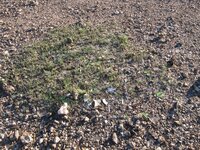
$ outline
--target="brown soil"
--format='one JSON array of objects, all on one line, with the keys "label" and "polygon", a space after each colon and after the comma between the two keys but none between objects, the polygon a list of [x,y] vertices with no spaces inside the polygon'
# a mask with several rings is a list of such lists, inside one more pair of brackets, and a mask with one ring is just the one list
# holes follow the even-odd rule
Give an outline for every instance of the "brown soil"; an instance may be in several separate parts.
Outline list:
[{"label": "brown soil", "polygon": [[[121,98],[113,96],[106,98],[108,105],[97,109],[88,109],[80,105],[73,107],[67,120],[45,109],[44,102],[33,103],[28,99],[21,101],[9,94],[9,88],[7,93],[2,94],[0,101],[0,149],[98,149],[194,149],[198,150],[200,146],[200,81],[200,0],[178,0],[174,1],[168,0],[108,0],[104,1],[100,0],[79,0],[75,1],[71,0],[1,0],[0,5],[0,71],[6,71],[5,61],[9,54],[9,58],[25,44],[41,39],[47,32],[53,28],[65,26],[79,22],[82,24],[87,23],[94,27],[99,25],[106,26],[110,26],[115,25],[116,29],[128,35],[133,43],[137,46],[146,48],[151,50],[152,55],[156,55],[155,60],[153,56],[136,65],[127,63],[122,65],[127,82],[131,82],[133,86],[128,88],[134,88],[139,93],[134,97],[126,97],[123,103]],[[164,77],[170,78],[172,83],[166,84],[161,81],[155,83],[147,82],[147,77],[142,77],[139,68],[149,67],[159,72],[159,64],[164,65],[168,65],[168,69],[164,73]],[[22,143],[22,135],[26,134],[32,137],[32,141],[25,144]],[[160,88],[165,92],[164,99],[161,93],[156,93]],[[143,80],[140,85],[133,83],[133,81]],[[1,94],[4,90],[0,84]],[[54,139],[59,136],[59,142]],[[161,79],[155,75],[155,78]]]}]

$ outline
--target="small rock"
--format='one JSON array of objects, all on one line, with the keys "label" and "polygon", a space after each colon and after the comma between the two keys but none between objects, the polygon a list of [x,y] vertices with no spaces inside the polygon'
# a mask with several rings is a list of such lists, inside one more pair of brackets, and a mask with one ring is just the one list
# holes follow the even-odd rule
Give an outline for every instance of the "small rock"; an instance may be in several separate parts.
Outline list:
[{"label": "small rock", "polygon": [[[24,120],[27,121],[29,117],[29,115],[25,115],[25,116]],[[26,113],[29,113],[27,111],[29,110],[25,110]]]},{"label": "small rock", "polygon": [[117,128],[118,128],[119,131],[123,131],[124,130],[124,126],[123,123],[120,123]]},{"label": "small rock", "polygon": [[104,123],[107,124],[109,123],[108,120],[104,120]]},{"label": "small rock", "polygon": [[49,132],[50,130],[50,133],[54,132],[55,128],[54,130],[54,127],[50,127]]},{"label": "small rock", "polygon": [[21,142],[24,144],[28,144],[32,142],[33,140],[33,139],[31,135],[27,133],[26,133],[20,137]]},{"label": "small rock", "polygon": [[59,137],[55,137],[54,142],[55,143],[57,144],[60,140],[60,138]]},{"label": "small rock", "polygon": [[68,104],[66,103],[64,103],[60,108],[57,113],[59,114],[57,115],[67,115],[69,113],[68,108]]},{"label": "small rock", "polygon": [[120,13],[120,11],[116,10],[116,11],[111,14],[113,15],[119,15]]},{"label": "small rock", "polygon": [[142,150],[147,150],[147,148],[148,147],[144,146],[143,145]]},{"label": "small rock", "polygon": [[119,141],[116,133],[113,133],[112,137],[112,141],[116,144],[118,144]]},{"label": "small rock", "polygon": [[99,100],[93,100],[93,107],[96,108],[100,106],[101,105],[101,101]]},{"label": "small rock", "polygon": [[68,116],[65,115],[63,118],[66,122],[67,121],[69,120]]},{"label": "small rock", "polygon": [[190,83],[187,82],[183,83],[184,88],[185,87],[188,87],[190,85],[188,84]]},{"label": "small rock", "polygon": [[84,120],[85,122],[89,122],[90,119],[87,117],[85,117]]},{"label": "small rock", "polygon": [[102,99],[102,103],[107,106],[108,104],[109,103],[105,100],[107,99]]},{"label": "small rock", "polygon": [[54,120],[55,125],[56,124],[57,124],[61,123],[57,120]]},{"label": "small rock", "polygon": [[57,145],[56,147],[56,144],[52,144],[51,147],[55,149],[56,149]]},{"label": "small rock", "polygon": [[15,138],[18,139],[20,137],[19,132],[17,129],[14,134]]},{"label": "small rock", "polygon": [[4,51],[3,54],[5,56],[9,57],[10,55],[8,51]]},{"label": "small rock", "polygon": [[39,144],[42,144],[44,140],[45,139],[41,138],[39,140]]},{"label": "small rock", "polygon": [[178,121],[174,121],[175,125],[180,126],[181,126],[181,122],[177,120]]},{"label": "small rock", "polygon": [[161,149],[163,148],[160,147],[156,148],[156,150],[163,150]]}]

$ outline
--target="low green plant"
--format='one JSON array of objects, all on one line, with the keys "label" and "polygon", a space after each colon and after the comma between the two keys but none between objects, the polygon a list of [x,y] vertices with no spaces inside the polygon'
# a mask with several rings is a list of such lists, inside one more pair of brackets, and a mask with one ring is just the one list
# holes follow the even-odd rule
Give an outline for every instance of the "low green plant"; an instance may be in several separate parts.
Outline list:
[{"label": "low green plant", "polygon": [[97,96],[103,92],[108,87],[112,86],[116,88],[124,87],[121,77],[121,73],[119,68],[128,54],[134,54],[134,58],[138,54],[139,58],[144,55],[139,53],[144,53],[144,51],[136,51],[129,42],[128,36],[124,34],[115,34],[111,33],[105,28],[94,28],[87,26],[86,28],[77,25],[59,28],[50,31],[44,39],[27,46],[24,46],[22,50],[12,58],[11,67],[6,74],[3,75],[7,83],[13,85],[16,89],[14,95],[22,94],[32,99],[43,100],[50,100],[58,102],[67,102],[76,100],[75,97],[67,98],[68,93],[76,93],[76,95],[81,95],[88,94],[92,96]]},{"label": "low green plant", "polygon": [[149,113],[145,112],[142,112],[138,114],[139,116],[140,117],[145,120],[148,120],[149,118]]},{"label": "low green plant", "polygon": [[155,93],[156,97],[160,98],[164,98],[165,94],[163,93],[165,92],[159,91]]}]

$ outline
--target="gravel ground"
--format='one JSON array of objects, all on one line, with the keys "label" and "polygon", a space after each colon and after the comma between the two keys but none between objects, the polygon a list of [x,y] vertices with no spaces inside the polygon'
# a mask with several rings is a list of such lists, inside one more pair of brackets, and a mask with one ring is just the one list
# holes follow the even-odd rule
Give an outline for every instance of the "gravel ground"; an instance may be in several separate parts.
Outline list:
[{"label": "gravel ground", "polygon": [[[126,88],[135,90],[137,94],[133,96],[118,97],[113,94],[107,97],[103,96],[99,100],[93,100],[95,106],[87,108],[82,104],[73,106],[70,111],[67,117],[58,115],[55,111],[50,111],[44,106],[48,105],[44,101],[33,102],[29,99],[21,97],[15,97],[8,92],[14,90],[12,86],[4,87],[0,84],[0,92],[2,93],[0,99],[0,149],[154,149],[158,150],[165,149],[194,149],[198,150],[200,146],[200,50],[200,1],[196,0],[178,0],[174,1],[168,0],[109,0],[105,1],[91,0],[79,0],[75,1],[69,0],[1,0],[0,5],[0,72],[6,72],[5,60],[12,59],[12,55],[17,51],[25,44],[39,40],[52,28],[73,24],[78,22],[83,24],[86,22],[95,27],[99,25],[108,26],[115,25],[119,31],[127,34],[135,45],[151,50],[151,55],[140,63],[136,63],[124,62],[120,68],[124,74],[125,82],[129,83],[130,87],[124,87],[126,92]],[[151,75],[140,71],[149,68],[155,73]],[[168,70],[162,71],[162,65],[168,65]],[[166,77],[170,82],[164,82]],[[161,90],[165,92],[156,92]]]}]

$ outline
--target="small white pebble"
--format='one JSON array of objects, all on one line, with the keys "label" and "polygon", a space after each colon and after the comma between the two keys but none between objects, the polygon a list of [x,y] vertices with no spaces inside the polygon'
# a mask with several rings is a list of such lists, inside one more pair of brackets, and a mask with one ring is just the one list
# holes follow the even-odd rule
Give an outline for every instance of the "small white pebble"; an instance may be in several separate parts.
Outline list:
[{"label": "small white pebble", "polygon": [[43,143],[44,139],[42,138],[39,139],[39,144]]},{"label": "small white pebble", "polygon": [[60,140],[60,138],[59,137],[55,137],[54,142],[54,143],[58,143]]},{"label": "small white pebble", "polygon": [[163,148],[160,147],[156,148],[156,150],[163,150],[161,149]]},{"label": "small white pebble", "polygon": [[84,118],[85,122],[89,122],[90,119],[87,117]]},{"label": "small white pebble", "polygon": [[108,105],[108,101],[107,103],[106,99],[102,99],[102,103],[105,105]]},{"label": "small white pebble", "polygon": [[3,53],[5,57],[6,55],[8,57],[10,55],[8,51],[4,51]]},{"label": "small white pebble", "polygon": [[51,133],[54,132],[54,127],[50,127],[50,131]]},{"label": "small white pebble", "polygon": [[20,137],[19,132],[17,129],[14,134],[16,139],[19,139],[19,135]]}]

